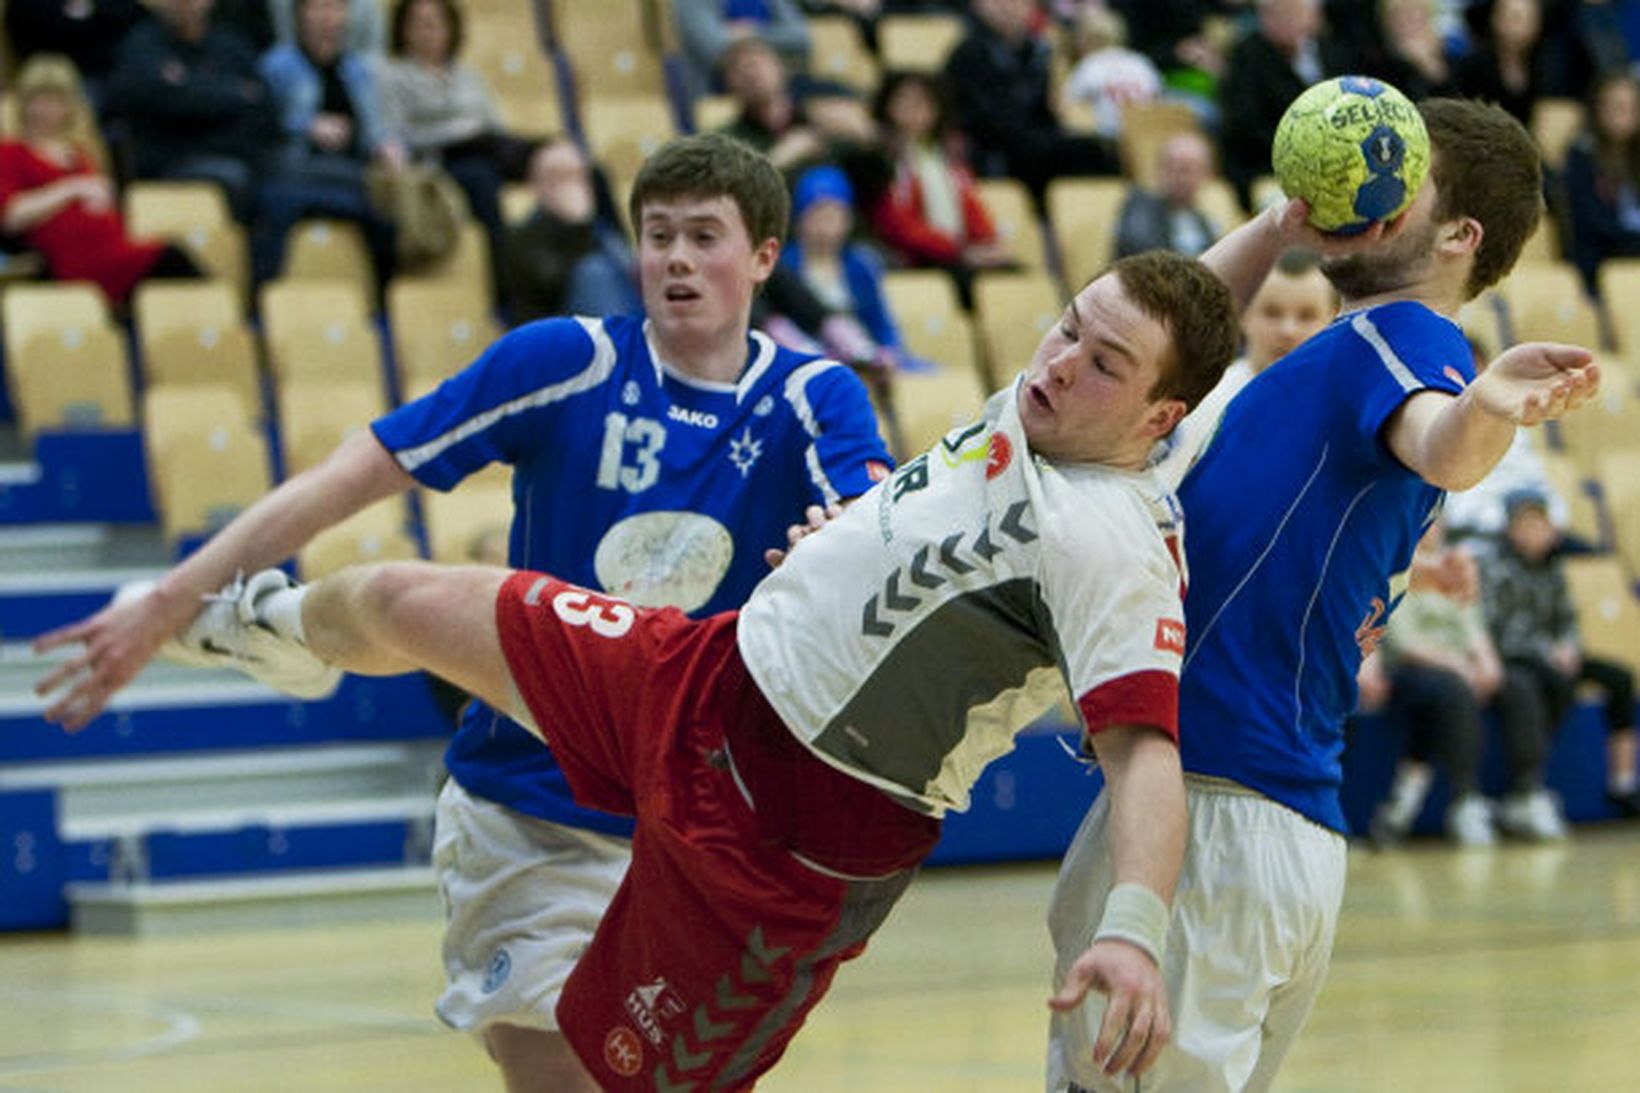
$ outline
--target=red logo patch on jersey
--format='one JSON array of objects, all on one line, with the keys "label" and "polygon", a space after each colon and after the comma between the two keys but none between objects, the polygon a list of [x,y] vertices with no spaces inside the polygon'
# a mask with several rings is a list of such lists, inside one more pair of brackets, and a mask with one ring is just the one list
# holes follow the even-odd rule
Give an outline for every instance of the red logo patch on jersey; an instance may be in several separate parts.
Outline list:
[{"label": "red logo patch on jersey", "polygon": [[1159,650],[1174,653],[1181,656],[1185,653],[1185,641],[1186,635],[1185,624],[1181,621],[1166,619],[1157,620],[1154,641],[1154,647]]},{"label": "red logo patch on jersey", "polygon": [[643,1048],[636,1033],[626,1026],[618,1026],[610,1030],[603,1045],[605,1062],[613,1072],[624,1078],[630,1078],[637,1074],[641,1066],[643,1055]]},{"label": "red logo patch on jersey", "polygon": [[1006,435],[999,432],[992,434],[989,443],[986,473],[987,479],[993,479],[1005,471],[1012,462],[1012,446]]},{"label": "red logo patch on jersey", "polygon": [[884,462],[873,460],[867,460],[866,467],[868,478],[873,482],[881,482],[890,475],[890,469]]},{"label": "red logo patch on jersey", "polygon": [[1461,388],[1467,388],[1467,381],[1459,370],[1453,366],[1449,365],[1444,367],[1443,374]]}]

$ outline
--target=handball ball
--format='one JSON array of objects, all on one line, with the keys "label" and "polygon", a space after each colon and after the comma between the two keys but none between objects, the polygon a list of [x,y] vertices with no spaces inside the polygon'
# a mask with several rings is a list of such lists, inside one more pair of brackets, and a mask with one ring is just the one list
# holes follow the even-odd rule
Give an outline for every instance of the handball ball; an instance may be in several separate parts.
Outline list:
[{"label": "handball ball", "polygon": [[1272,164],[1278,183],[1289,198],[1303,198],[1310,206],[1309,223],[1320,231],[1347,235],[1359,233],[1380,220],[1392,218],[1410,205],[1426,177],[1430,156],[1428,135],[1418,109],[1396,88],[1375,78],[1343,75],[1312,85],[1289,105],[1280,122],[1273,143]]}]

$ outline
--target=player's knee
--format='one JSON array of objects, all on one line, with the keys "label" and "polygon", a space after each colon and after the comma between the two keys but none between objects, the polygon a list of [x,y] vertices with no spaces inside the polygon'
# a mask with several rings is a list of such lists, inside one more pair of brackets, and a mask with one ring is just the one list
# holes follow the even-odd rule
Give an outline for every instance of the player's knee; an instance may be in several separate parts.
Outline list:
[{"label": "player's knee", "polygon": [[391,630],[422,625],[426,620],[422,616],[432,598],[429,593],[438,581],[438,569],[426,562],[388,562],[359,568],[357,572],[354,608],[374,624]]}]

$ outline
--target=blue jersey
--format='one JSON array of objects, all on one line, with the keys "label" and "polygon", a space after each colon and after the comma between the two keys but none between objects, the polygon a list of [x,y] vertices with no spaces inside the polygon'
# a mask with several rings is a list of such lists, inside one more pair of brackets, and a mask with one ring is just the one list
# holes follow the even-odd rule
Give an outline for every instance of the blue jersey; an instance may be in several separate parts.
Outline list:
[{"label": "blue jersey", "polygon": [[[749,335],[747,368],[733,385],[692,380],[662,365],[651,350],[642,318],[548,319],[503,335],[478,361],[424,398],[391,412],[373,425],[375,434],[404,469],[424,485],[444,491],[493,461],[514,467],[509,562],[648,604],[673,604],[697,615],[739,607],[767,571],[764,549],[785,546],[787,526],[800,521],[805,507],[860,495],[891,467],[864,386],[846,366],[780,349],[760,332]],[[446,754],[449,773],[469,792],[533,816],[612,833],[629,833],[629,821],[575,806],[561,772],[535,736],[487,707],[473,703]]]},{"label": "blue jersey", "polygon": [[1401,301],[1343,317],[1250,382],[1228,406],[1221,427],[1178,491],[1188,520],[1187,648],[1180,690],[1181,752],[1185,771],[1234,780],[1342,833],[1347,826],[1338,798],[1343,721],[1356,705],[1356,669],[1380,635],[1413,549],[1445,495],[1395,459],[1383,435],[1387,420],[1413,393],[1430,388],[1456,393],[1473,377],[1470,351],[1459,327],[1420,304]]}]

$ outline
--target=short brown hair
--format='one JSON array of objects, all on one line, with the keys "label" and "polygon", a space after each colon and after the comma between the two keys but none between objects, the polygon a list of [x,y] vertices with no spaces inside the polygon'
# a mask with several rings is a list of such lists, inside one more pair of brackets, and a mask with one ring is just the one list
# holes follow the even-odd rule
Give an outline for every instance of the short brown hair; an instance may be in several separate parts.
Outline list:
[{"label": "short brown hair", "polygon": [[783,242],[789,217],[790,197],[780,172],[760,153],[738,140],[714,132],[674,139],[650,156],[639,169],[630,198],[629,211],[634,228],[641,230],[643,208],[647,203],[684,197],[709,199],[727,195],[737,205],[754,247],[771,237]]},{"label": "short brown hair", "polygon": [[1179,399],[1192,409],[1215,387],[1234,357],[1239,339],[1237,311],[1229,288],[1201,262],[1168,251],[1152,250],[1115,261],[1105,272],[1117,275],[1127,296],[1147,315],[1162,323],[1169,335],[1170,353],[1161,363],[1159,377],[1151,393],[1152,399]]},{"label": "short brown hair", "polygon": [[1537,227],[1544,209],[1541,152],[1523,125],[1499,106],[1472,100],[1436,98],[1418,104],[1433,146],[1431,171],[1436,190],[1435,222],[1439,223],[1466,216],[1479,222],[1483,232],[1465,288],[1469,300],[1503,279],[1512,270],[1524,246]]},{"label": "short brown hair", "polygon": [[[427,0],[440,8],[447,22],[450,35],[445,57],[447,61],[460,55],[464,42],[464,19],[462,11],[455,0]],[[390,38],[390,48],[393,56],[401,57],[405,56],[408,18],[415,5],[423,0],[398,0],[392,11]]]}]

